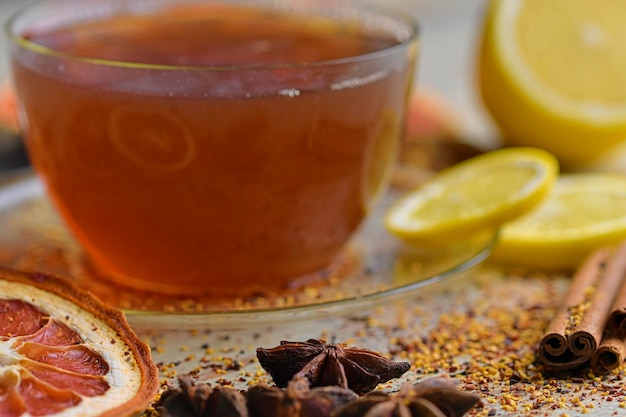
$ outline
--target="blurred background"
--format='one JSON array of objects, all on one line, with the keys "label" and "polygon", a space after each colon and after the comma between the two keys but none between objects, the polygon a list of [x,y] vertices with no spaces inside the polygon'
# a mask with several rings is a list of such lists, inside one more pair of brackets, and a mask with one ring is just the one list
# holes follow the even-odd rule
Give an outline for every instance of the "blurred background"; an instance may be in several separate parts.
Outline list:
[{"label": "blurred background", "polygon": [[[0,183],[13,179],[14,175],[19,175],[27,167],[28,163],[27,157],[20,137],[13,131],[12,127],[7,127],[5,119],[1,113],[0,115]],[[6,99],[7,86],[9,75],[8,62],[7,38],[5,30],[5,24],[10,15],[18,8],[23,6],[29,4],[29,0],[0,0],[0,25],[1,29],[0,38],[0,112],[6,108]]]},{"label": "blurred background", "polygon": [[[479,103],[475,86],[474,64],[481,21],[486,0],[371,0],[387,4],[392,4],[403,12],[416,16],[421,27],[421,46],[416,87],[416,92],[423,92],[433,104],[444,108],[453,114],[454,122],[463,132],[464,139],[480,146],[489,147],[493,142],[494,134]],[[0,0],[0,22],[3,27],[0,45],[0,84],[8,78],[7,49],[7,40],[4,31],[4,24],[13,11],[31,2],[30,0]],[[21,158],[14,144],[15,137],[4,132],[0,135],[0,169],[12,165],[5,159]]]}]

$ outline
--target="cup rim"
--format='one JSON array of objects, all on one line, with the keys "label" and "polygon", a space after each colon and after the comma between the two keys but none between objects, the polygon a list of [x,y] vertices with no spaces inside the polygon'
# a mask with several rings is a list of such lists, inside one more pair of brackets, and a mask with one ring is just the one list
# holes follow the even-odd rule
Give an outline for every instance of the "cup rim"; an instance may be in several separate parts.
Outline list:
[{"label": "cup rim", "polygon": [[[136,69],[169,70],[202,71],[215,71],[213,72],[282,69],[308,69],[346,64],[352,64],[381,58],[409,48],[414,43],[418,42],[420,35],[420,26],[417,19],[406,15],[386,4],[385,8],[367,3],[360,3],[359,7],[347,10],[357,11],[403,24],[404,28],[407,33],[405,38],[390,46],[370,52],[358,55],[352,55],[335,59],[297,63],[257,64],[231,65],[184,65],[158,64],[85,57],[59,51],[39,44],[28,39],[15,28],[18,20],[29,13],[54,2],[50,0],[40,0],[17,9],[7,20],[4,26],[6,36],[13,45],[41,55],[102,66]],[[200,0],[189,0],[182,3],[208,3],[206,1]],[[264,4],[277,10],[281,10],[268,2]],[[68,0],[60,0],[56,2],[68,3]],[[169,4],[167,0],[158,3]],[[143,3],[150,0],[137,0]],[[182,2],[175,1],[171,4],[177,4]],[[96,3],[90,3],[97,7]],[[296,9],[284,9],[288,11]],[[234,5],[240,4],[235,1]]]}]

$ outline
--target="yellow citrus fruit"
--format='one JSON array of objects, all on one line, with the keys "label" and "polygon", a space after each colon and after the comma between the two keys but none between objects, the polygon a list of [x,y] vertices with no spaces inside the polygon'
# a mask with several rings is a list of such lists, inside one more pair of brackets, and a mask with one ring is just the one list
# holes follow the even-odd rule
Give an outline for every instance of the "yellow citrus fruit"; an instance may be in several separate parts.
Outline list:
[{"label": "yellow citrus fruit", "polygon": [[504,142],[508,145],[541,147],[555,154],[565,169],[583,167],[606,155],[626,138],[626,40],[626,3],[622,0],[491,0],[486,15],[478,63],[479,89],[486,107],[501,130]]},{"label": "yellow citrus fruit", "polygon": [[492,256],[495,261],[548,270],[572,270],[578,267],[587,255],[601,246],[616,245],[626,239],[626,176],[620,174],[602,173],[579,173],[561,175],[549,195],[532,211],[504,225],[500,232],[500,236]]},{"label": "yellow citrus fruit", "polygon": [[120,312],[106,307],[90,294],[76,288],[60,278],[38,274],[29,274],[0,268],[0,415],[8,417],[62,415],[66,417],[92,416],[107,417],[127,417],[143,409],[153,400],[159,385],[157,369],[152,361],[149,348],[135,335]]},{"label": "yellow citrus fruit", "polygon": [[471,235],[490,230],[494,231],[502,224],[530,210],[547,194],[558,173],[558,163],[555,157],[544,150],[532,148],[505,148],[474,157],[441,171],[430,180],[400,199],[388,211],[384,219],[385,225],[390,232],[411,244],[424,247],[439,247],[466,239]]}]

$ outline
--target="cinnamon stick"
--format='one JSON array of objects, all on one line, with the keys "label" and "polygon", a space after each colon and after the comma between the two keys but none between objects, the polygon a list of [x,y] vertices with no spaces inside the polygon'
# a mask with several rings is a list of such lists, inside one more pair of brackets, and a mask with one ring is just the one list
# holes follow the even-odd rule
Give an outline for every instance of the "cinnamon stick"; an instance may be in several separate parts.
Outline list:
[{"label": "cinnamon stick", "polygon": [[624,336],[626,336],[626,278],[622,283],[622,284],[618,292],[611,310],[607,324],[607,326],[611,328],[611,331],[620,333]]},{"label": "cinnamon stick", "polygon": [[614,257],[611,248],[601,248],[590,255],[575,274],[563,304],[550,324],[539,346],[538,356],[548,370],[564,370],[578,367],[589,361],[597,351],[598,345],[602,338],[608,314],[613,302],[614,297],[621,283],[622,271],[618,268],[621,262]]},{"label": "cinnamon stick", "polygon": [[591,359],[591,368],[595,375],[605,375],[609,373],[620,366],[624,359],[626,352],[626,341],[621,333],[622,332],[610,331],[604,337],[598,349]]},{"label": "cinnamon stick", "polygon": [[617,249],[613,257],[614,261],[607,266],[607,274],[614,274],[620,279],[621,284],[610,309],[606,324],[605,335],[597,351],[592,359],[591,367],[595,374],[605,374],[618,367],[624,360],[626,353],[626,246],[626,242],[623,242]]},{"label": "cinnamon stick", "polygon": [[594,351],[597,346],[596,341],[600,340],[603,336],[608,319],[609,313],[613,304],[617,293],[622,284],[626,267],[626,244],[622,244],[613,252],[605,267],[602,275],[591,300],[591,305],[582,319],[572,337],[572,339],[579,337],[579,339],[573,341],[573,347],[578,348],[583,343],[592,343],[589,336],[593,335]]}]

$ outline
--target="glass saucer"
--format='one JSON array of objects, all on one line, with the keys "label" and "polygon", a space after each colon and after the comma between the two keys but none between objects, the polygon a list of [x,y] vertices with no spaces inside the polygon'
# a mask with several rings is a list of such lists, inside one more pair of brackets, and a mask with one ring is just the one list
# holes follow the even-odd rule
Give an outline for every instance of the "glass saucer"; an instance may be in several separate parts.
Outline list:
[{"label": "glass saucer", "polygon": [[27,271],[42,271],[66,277],[88,290],[113,307],[123,309],[131,325],[146,328],[196,328],[200,326],[237,326],[344,315],[369,309],[386,301],[424,294],[454,280],[487,258],[496,239],[496,234],[490,233],[467,240],[440,251],[424,251],[409,247],[387,233],[382,224],[382,215],[393,201],[403,192],[402,188],[394,187],[384,196],[348,246],[342,259],[334,266],[323,272],[318,279],[274,293],[254,294],[241,298],[216,300],[209,297],[174,296],[121,287],[94,273],[86,266],[79,247],[54,211],[44,193],[43,185],[34,175],[27,176],[0,189],[0,264]]}]

